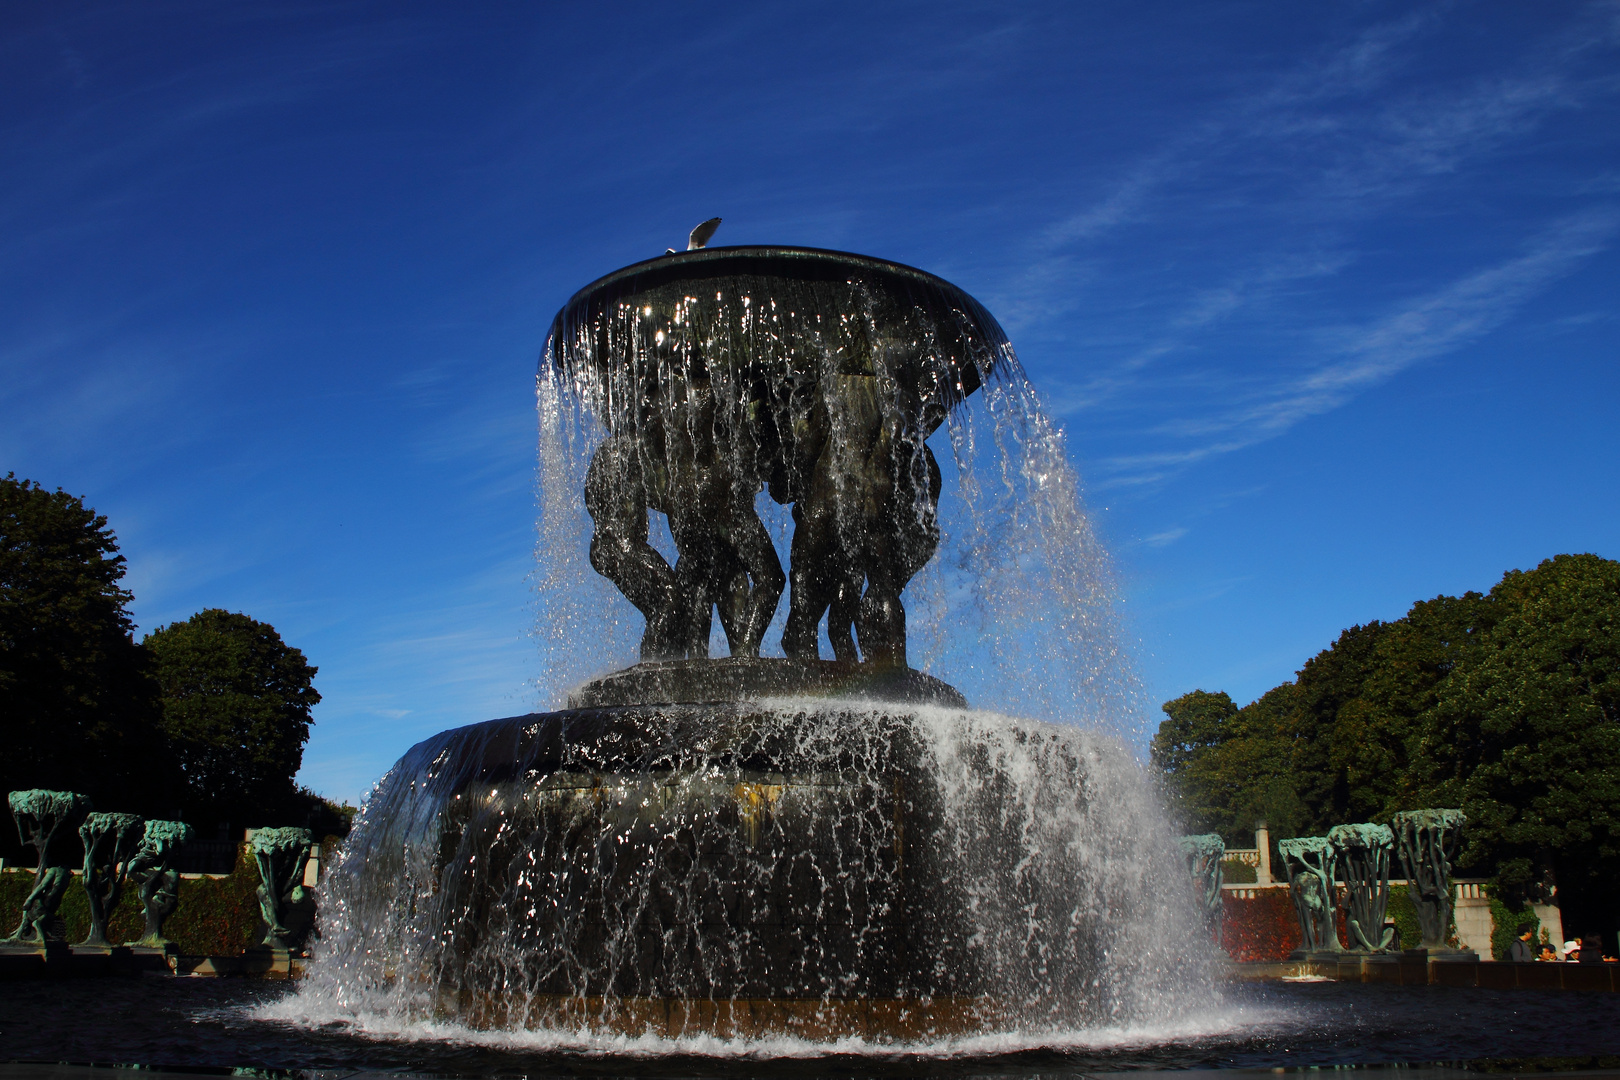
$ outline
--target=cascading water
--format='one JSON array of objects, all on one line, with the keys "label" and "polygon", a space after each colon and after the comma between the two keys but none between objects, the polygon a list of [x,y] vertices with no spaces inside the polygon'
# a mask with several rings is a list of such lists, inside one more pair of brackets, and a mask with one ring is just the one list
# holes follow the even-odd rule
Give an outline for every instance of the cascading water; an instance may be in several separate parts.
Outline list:
[{"label": "cascading water", "polygon": [[[386,1017],[390,1023],[607,1032],[652,1037],[859,1039],[888,1046],[992,1031],[1053,1032],[1153,1023],[1210,997],[1210,947],[1154,792],[1120,738],[1134,733],[1130,676],[1115,649],[1107,564],[1086,523],[1063,448],[993,317],[949,283],[892,263],[806,249],[719,249],[639,263],[585,289],[558,315],[539,380],[541,533],[537,574],[545,692],[562,709],[448,731],[409,750],[369,796],[326,891],[323,938],[294,1008],[317,1014]],[[985,712],[913,667],[951,676]],[[635,661],[641,666],[579,688],[586,679]],[[943,425],[948,446],[936,456],[929,436]],[[1087,725],[1013,719],[1014,712]]]}]

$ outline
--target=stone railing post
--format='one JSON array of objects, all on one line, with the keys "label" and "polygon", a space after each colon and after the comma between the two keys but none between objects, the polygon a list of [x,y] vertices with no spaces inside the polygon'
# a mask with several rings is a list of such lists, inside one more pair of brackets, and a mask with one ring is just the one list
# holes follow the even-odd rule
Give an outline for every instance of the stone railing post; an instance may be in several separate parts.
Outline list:
[{"label": "stone railing post", "polygon": [[1258,853],[1257,885],[1269,885],[1273,883],[1271,863],[1271,849],[1268,826],[1265,820],[1256,821],[1255,830],[1255,842]]}]

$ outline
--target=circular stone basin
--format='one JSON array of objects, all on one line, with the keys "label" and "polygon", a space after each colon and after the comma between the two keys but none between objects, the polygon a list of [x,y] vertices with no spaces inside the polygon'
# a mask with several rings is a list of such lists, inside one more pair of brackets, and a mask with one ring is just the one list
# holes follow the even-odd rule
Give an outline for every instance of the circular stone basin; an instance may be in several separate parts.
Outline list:
[{"label": "circular stone basin", "polygon": [[[447,731],[412,748],[372,796],[332,884],[342,918],[325,945],[351,982],[392,987],[438,1016],[483,1028],[580,1026],[624,1033],[919,1038],[1038,1020],[1112,1016],[1163,990],[1164,968],[1138,938],[1166,908],[1164,873],[1180,886],[1179,865],[1141,850],[1143,814],[1151,810],[1129,754],[1068,728],[927,705],[785,700],[595,706],[503,719]],[[833,664],[803,665],[729,664],[735,682],[775,669],[826,681],[868,675]],[[657,680],[682,666],[647,665],[620,675]],[[942,698],[955,692],[913,672],[909,685]]]}]

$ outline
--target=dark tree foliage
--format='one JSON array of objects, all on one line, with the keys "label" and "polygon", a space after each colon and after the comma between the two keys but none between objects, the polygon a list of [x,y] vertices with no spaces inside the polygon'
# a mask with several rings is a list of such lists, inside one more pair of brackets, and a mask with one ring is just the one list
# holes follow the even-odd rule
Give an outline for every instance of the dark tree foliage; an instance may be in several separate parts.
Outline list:
[{"label": "dark tree foliage", "polygon": [[1386,820],[1397,810],[1440,805],[1462,806],[1470,821],[1459,865],[1471,872],[1496,876],[1510,898],[1543,893],[1556,882],[1567,910],[1620,892],[1620,563],[1590,555],[1563,555],[1527,572],[1509,572],[1491,592],[1417,602],[1403,619],[1354,627],[1302,667],[1297,677],[1238,710],[1225,695],[1197,691],[1169,703],[1152,751],[1188,828],[1220,831],[1232,846],[1243,845],[1256,819],[1266,819],[1274,836],[1321,835],[1337,823]]},{"label": "dark tree foliage", "polygon": [[1502,884],[1515,894],[1534,893],[1550,883],[1580,899],[1620,890],[1620,563],[1588,555],[1564,555],[1543,562],[1533,571],[1508,573],[1489,595],[1499,618],[1470,645],[1428,712],[1421,763],[1432,798],[1460,805],[1470,818],[1463,859],[1493,862]]},{"label": "dark tree foliage", "polygon": [[1365,807],[1377,798],[1376,761],[1387,754],[1381,717],[1363,695],[1364,685],[1379,662],[1380,647],[1388,638],[1389,626],[1377,621],[1345,630],[1332,647],[1306,662],[1296,678],[1295,710],[1289,724],[1296,792],[1312,813],[1308,824],[1319,829],[1321,819],[1350,820],[1344,815],[1360,813],[1362,821],[1371,810]]},{"label": "dark tree foliage", "polygon": [[1375,622],[1346,630],[1331,648],[1306,662],[1296,681],[1298,707],[1291,724],[1294,746],[1292,766],[1300,801],[1309,810],[1303,824],[1318,835],[1337,823],[1382,820],[1410,804],[1423,780],[1414,768],[1424,730],[1423,719],[1435,703],[1440,686],[1456,663],[1460,651],[1494,612],[1477,592],[1459,597],[1441,597],[1415,604],[1405,617],[1390,623]]},{"label": "dark tree foliage", "polygon": [[316,671],[301,651],[284,643],[274,627],[237,613],[208,608],[185,621],[159,628],[145,639],[162,693],[162,727],[184,776],[187,807],[194,819],[205,824],[226,818],[236,825],[280,824],[306,807],[294,782],[311,722],[310,710],[321,698],[312,683]]},{"label": "dark tree foliage", "polygon": [[98,806],[147,813],[171,813],[173,796],[156,727],[156,688],[146,673],[145,654],[131,637],[130,593],[121,587],[125,564],[107,520],[72,496],[8,474],[0,483],[0,721],[0,792],[35,787],[75,790],[90,796]]}]

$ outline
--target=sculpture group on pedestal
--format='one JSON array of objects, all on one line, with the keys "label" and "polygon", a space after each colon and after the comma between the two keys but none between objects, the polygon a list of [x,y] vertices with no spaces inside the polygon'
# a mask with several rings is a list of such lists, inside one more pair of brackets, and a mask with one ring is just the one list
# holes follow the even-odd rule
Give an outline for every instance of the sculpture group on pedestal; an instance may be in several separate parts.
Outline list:
[{"label": "sculpture group on pedestal", "polygon": [[[1325,837],[1285,838],[1278,843],[1300,923],[1302,946],[1295,954],[1347,951],[1338,934],[1337,915],[1342,908],[1350,952],[1373,954],[1389,952],[1396,944],[1397,930],[1387,919],[1391,856],[1397,849],[1406,874],[1408,894],[1416,909],[1422,933],[1421,948],[1430,952],[1460,952],[1445,945],[1451,910],[1450,858],[1466,817],[1457,809],[1429,809],[1393,814],[1391,826],[1369,823],[1334,826]],[[1337,893],[1337,882],[1344,881],[1342,897]]]},{"label": "sculpture group on pedestal", "polygon": [[1454,952],[1447,944],[1452,908],[1450,877],[1450,860],[1467,818],[1460,809],[1426,809],[1396,813],[1392,819],[1392,826],[1408,882],[1408,893],[1416,909],[1422,938],[1420,947],[1431,952]]},{"label": "sculpture group on pedestal", "polygon": [[1368,952],[1385,952],[1394,942],[1397,932],[1393,925],[1386,925],[1390,861],[1395,840],[1389,826],[1374,824],[1348,824],[1336,826],[1328,832],[1328,839],[1335,849],[1346,886],[1344,906],[1347,932],[1351,949]]},{"label": "sculpture group on pedestal", "polygon": [[[941,472],[926,441],[953,408],[1004,362],[1005,335],[986,310],[951,284],[912,268],[855,256],[790,248],[691,252],[613,274],[576,294],[554,322],[546,356],[554,371],[574,380],[608,433],[589,465],[583,500],[594,524],[589,560],[646,618],[641,660],[706,659],[713,610],[717,609],[733,656],[756,657],[785,585],[792,583],[782,651],[793,660],[816,659],[822,617],[836,660],[906,666],[904,588],[938,548]],[[787,575],[754,505],[760,491],[792,509],[794,529]],[[673,568],[649,541],[648,511],[665,513],[677,555]]]},{"label": "sculpture group on pedestal", "polygon": [[106,935],[108,919],[118,903],[130,864],[141,843],[145,824],[142,818],[134,814],[96,812],[88,815],[79,829],[84,851],[83,882],[89,900],[90,928],[80,948],[112,948]]},{"label": "sculpture group on pedestal", "polygon": [[174,946],[162,933],[164,922],[178,906],[180,874],[171,864],[177,849],[193,837],[190,825],[172,821],[154,820],[146,822],[139,848],[129,864],[129,877],[138,883],[144,912],[144,932],[142,937],[128,944],[135,947],[168,951]]},{"label": "sculpture group on pedestal", "polygon": [[1280,840],[1278,847],[1299,919],[1302,937],[1301,952],[1337,952],[1343,949],[1338,937],[1334,886],[1338,857],[1334,845],[1326,837],[1300,837]]},{"label": "sculpture group on pedestal", "polygon": [[[138,888],[144,916],[144,934],[124,947],[173,953],[175,944],[163,935],[164,923],[178,907],[181,875],[172,864],[179,849],[193,838],[192,827],[182,822],[144,819],[134,814],[92,812],[91,799],[76,793],[35,789],[8,793],[8,801],[23,842],[39,853],[34,884],[23,904],[22,920],[13,934],[0,940],[0,947],[35,950],[66,940],[58,908],[73,876],[67,853],[68,838],[77,830],[83,847],[82,882],[87,894],[90,922],[87,937],[74,948],[110,951],[115,947],[108,937],[108,923],[128,881]],[[314,899],[302,882],[312,847],[310,831],[296,827],[255,830],[251,844],[261,880],[257,895],[267,929],[262,945],[281,950],[299,948],[313,921]]]}]

